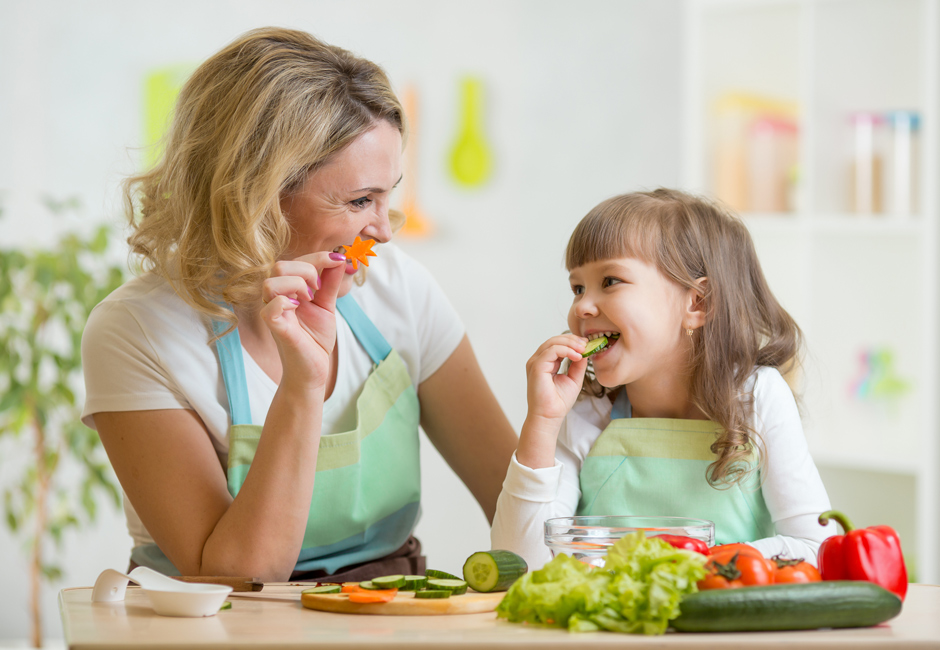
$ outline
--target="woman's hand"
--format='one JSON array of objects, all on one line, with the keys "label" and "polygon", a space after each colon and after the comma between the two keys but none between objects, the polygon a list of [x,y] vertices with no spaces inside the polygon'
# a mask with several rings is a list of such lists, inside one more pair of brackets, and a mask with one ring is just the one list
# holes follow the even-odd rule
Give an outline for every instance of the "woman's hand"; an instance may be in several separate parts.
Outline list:
[{"label": "woman's hand", "polygon": [[[553,466],[556,441],[563,419],[573,406],[580,392],[588,360],[581,356],[586,347],[587,340],[572,334],[567,334],[553,337],[541,345],[527,363],[527,391],[528,413],[521,432],[516,457],[519,463],[534,469]],[[558,372],[564,359],[569,359],[571,363],[565,375]]]},{"label": "woman's hand", "polygon": [[342,254],[321,252],[303,256],[296,259],[279,261],[274,265],[271,275],[262,285],[262,299],[265,304],[260,315],[270,330],[277,345],[282,364],[284,377],[296,377],[315,386],[326,385],[329,375],[329,358],[335,344],[335,302],[346,268],[345,258]]}]

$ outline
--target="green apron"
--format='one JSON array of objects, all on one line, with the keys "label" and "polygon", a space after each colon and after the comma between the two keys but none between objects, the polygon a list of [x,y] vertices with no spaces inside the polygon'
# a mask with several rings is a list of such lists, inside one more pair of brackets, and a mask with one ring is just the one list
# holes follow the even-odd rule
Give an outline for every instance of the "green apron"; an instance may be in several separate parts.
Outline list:
[{"label": "green apron", "polygon": [[[381,558],[400,548],[410,537],[420,513],[419,402],[406,365],[350,295],[337,299],[337,308],[375,365],[357,400],[357,428],[351,431],[320,436],[315,483],[309,510],[307,525],[295,572],[323,571],[330,575],[345,567]],[[252,423],[241,345],[237,329],[216,341],[231,417],[227,478],[230,494],[236,496],[248,474],[263,428]],[[179,573],[154,544],[133,549],[132,561],[174,576]],[[223,332],[226,324],[215,323],[216,334]]]},{"label": "green apron", "polygon": [[581,497],[576,515],[676,516],[710,520],[715,523],[716,544],[751,541],[775,535],[774,526],[761,494],[758,472],[754,470],[742,481],[723,489],[712,487],[706,480],[707,467],[716,459],[710,448],[719,429],[718,425],[710,421],[648,418],[633,418],[625,390],[621,390],[613,405],[610,423],[597,439],[583,462],[580,474]]}]

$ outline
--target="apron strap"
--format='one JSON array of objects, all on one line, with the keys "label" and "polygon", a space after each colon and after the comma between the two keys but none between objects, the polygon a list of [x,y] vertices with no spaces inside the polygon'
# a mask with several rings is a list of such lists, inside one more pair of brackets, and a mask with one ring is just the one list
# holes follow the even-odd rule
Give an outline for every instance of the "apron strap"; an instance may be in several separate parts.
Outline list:
[{"label": "apron strap", "polygon": [[[233,425],[252,424],[249,398],[240,338],[237,327],[220,338],[215,343],[219,358]],[[392,347],[352,297],[348,294],[336,300],[337,308],[350,327],[354,335],[376,365],[380,363],[391,353]],[[228,323],[213,320],[213,331],[217,337],[228,328]]]},{"label": "apron strap", "polygon": [[375,364],[381,363],[392,350],[391,346],[353,298],[350,293],[336,300],[336,307],[349,325],[356,338],[366,351]]},{"label": "apron strap", "polygon": [[621,387],[619,394],[616,397],[613,403],[611,413],[611,420],[618,419],[632,418],[632,407],[628,399],[625,387]]},{"label": "apron strap", "polygon": [[[225,335],[216,340],[215,344],[219,358],[233,425],[248,425],[252,424],[250,405],[241,344],[237,327]],[[217,337],[228,328],[229,324],[213,320],[213,331]]]}]

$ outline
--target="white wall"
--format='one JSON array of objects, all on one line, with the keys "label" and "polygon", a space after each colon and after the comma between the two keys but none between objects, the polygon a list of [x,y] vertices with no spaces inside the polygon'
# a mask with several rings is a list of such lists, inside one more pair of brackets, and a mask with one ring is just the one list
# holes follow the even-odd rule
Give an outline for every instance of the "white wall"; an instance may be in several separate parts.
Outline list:
[{"label": "white wall", "polygon": [[[487,378],[517,430],[525,416],[525,361],[543,339],[564,329],[569,291],[560,257],[572,227],[591,206],[610,195],[634,189],[676,184],[679,176],[681,20],[680,0],[529,1],[499,2],[254,0],[238,2],[175,0],[147,4],[116,0],[0,0],[0,198],[7,217],[0,219],[0,246],[45,241],[65,227],[83,227],[102,220],[119,222],[117,183],[139,163],[133,147],[141,145],[141,80],[147,71],[170,64],[200,61],[245,30],[270,23],[304,29],[384,65],[395,85],[416,84],[420,93],[419,200],[439,230],[435,238],[400,244],[431,268],[463,318]],[[469,494],[426,441],[423,449],[424,517],[418,528],[432,567],[457,572],[469,553],[489,547],[486,520]],[[487,186],[471,191],[457,187],[448,177],[444,163],[456,128],[457,78],[467,72],[484,78],[488,92],[487,130],[496,155],[496,174]],[[63,560],[69,570],[62,582],[45,588],[45,634],[62,637],[55,596],[62,586],[90,585],[103,567],[125,568],[130,545],[120,514],[105,510],[98,526],[68,538]],[[19,544],[1,529],[0,562],[5,588],[0,591],[0,643],[28,636],[25,562]],[[58,222],[45,215],[35,199],[40,192],[83,197],[86,222]],[[509,257],[507,244],[523,239],[530,243],[527,259]],[[9,457],[0,455],[3,474]]]}]

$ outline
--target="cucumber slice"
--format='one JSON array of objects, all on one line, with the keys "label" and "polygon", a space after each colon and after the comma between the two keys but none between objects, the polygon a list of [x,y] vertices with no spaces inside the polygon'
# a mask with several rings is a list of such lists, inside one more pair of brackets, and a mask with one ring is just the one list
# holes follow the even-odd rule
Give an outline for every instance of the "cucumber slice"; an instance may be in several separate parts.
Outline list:
[{"label": "cucumber slice", "polygon": [[448,598],[451,596],[451,592],[447,590],[424,590],[415,592],[415,598],[430,599],[437,599]]},{"label": "cucumber slice", "polygon": [[427,576],[409,575],[405,575],[405,585],[399,589],[402,591],[417,591],[426,587],[428,580]]},{"label": "cucumber slice", "polygon": [[596,353],[601,351],[607,347],[608,343],[607,337],[601,336],[588,342],[585,350],[582,354],[583,358],[591,356]]},{"label": "cucumber slice", "polygon": [[373,581],[364,581],[359,583],[359,587],[363,589],[370,590],[377,590],[383,588],[374,584]]},{"label": "cucumber slice", "polygon": [[231,601],[226,600],[220,607],[220,611],[230,609],[232,609],[232,605]]},{"label": "cucumber slice", "polygon": [[324,594],[341,593],[341,585],[322,585],[303,590],[301,594]]},{"label": "cucumber slice", "polygon": [[527,565],[524,559],[511,551],[503,550],[491,550],[491,551],[473,553],[466,561],[463,568],[464,577],[470,588],[480,592],[505,591],[520,577],[527,572]]},{"label": "cucumber slice", "polygon": [[452,574],[445,572],[436,570],[428,569],[425,573],[426,577],[430,579],[441,579],[456,580],[460,580],[461,578]]},{"label": "cucumber slice", "polygon": [[460,595],[466,593],[468,585],[466,581],[457,579],[456,580],[448,579],[429,579],[427,584],[429,590],[439,590],[441,589],[450,591],[454,595]]},{"label": "cucumber slice", "polygon": [[374,578],[370,581],[379,589],[389,589],[393,588],[397,589],[403,587],[406,581],[404,575],[399,574]]}]

